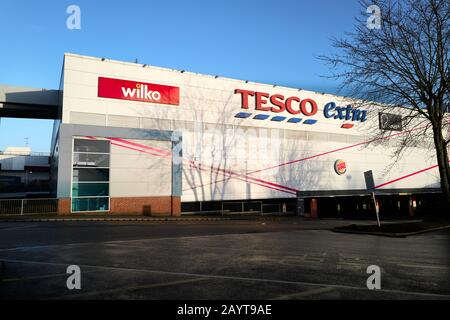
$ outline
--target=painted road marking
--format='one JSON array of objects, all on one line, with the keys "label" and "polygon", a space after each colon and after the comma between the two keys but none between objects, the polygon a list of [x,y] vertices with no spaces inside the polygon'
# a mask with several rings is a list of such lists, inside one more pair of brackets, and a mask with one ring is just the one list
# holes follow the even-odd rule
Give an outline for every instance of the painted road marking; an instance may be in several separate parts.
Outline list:
[{"label": "painted road marking", "polygon": [[[98,244],[116,244],[132,242],[149,241],[160,241],[178,239],[184,240],[185,239],[201,239],[207,237],[220,237],[233,235],[237,235],[244,236],[249,234],[239,233],[232,233],[230,234],[216,234],[210,235],[190,236],[178,237],[175,235],[172,237],[150,238],[135,239],[129,240],[115,240],[95,242],[77,242],[73,243],[53,244],[43,245],[29,246],[25,246],[9,248],[0,248],[0,252],[5,252],[19,250],[25,250],[46,248],[66,246],[78,246],[89,245],[87,246]],[[272,233],[277,233],[276,231]],[[280,233],[284,231],[280,231]]]},{"label": "painted road marking", "polygon": [[430,265],[423,265],[405,264],[397,264],[397,266],[411,268],[416,268],[423,269],[421,268],[428,269],[435,269],[439,270],[450,271],[450,266],[446,266]]},{"label": "painted road marking", "polygon": [[[265,258],[270,258],[275,261],[286,264],[297,264],[301,262],[310,263],[316,263],[318,262],[323,263],[327,257],[327,253],[326,252],[319,254],[306,254],[302,253],[300,254],[294,255],[289,251],[279,251],[274,255],[272,249],[250,248],[223,247],[220,246],[206,245],[202,244],[201,247],[203,249],[213,249],[223,251],[251,252],[252,254],[257,253],[263,253],[267,252],[272,253]],[[106,243],[106,245],[123,247],[141,249],[150,249],[148,245],[131,245],[124,243]],[[187,243],[182,243],[178,245],[191,248],[193,244]],[[280,260],[279,256],[283,256],[283,260]]]},{"label": "painted road marking", "polygon": [[279,300],[298,299],[303,298],[315,295],[329,292],[334,291],[337,289],[335,288],[329,287],[325,287],[323,288],[313,289],[305,291],[298,293],[289,294],[276,297],[277,298],[269,299],[270,300]]},{"label": "painted road marking", "polygon": [[[5,252],[19,250],[25,250],[47,248],[65,246],[89,245],[102,244],[115,244],[128,243],[146,241],[161,241],[178,239],[182,240],[191,239],[201,239],[211,237],[221,237],[238,236],[238,237],[255,235],[256,234],[240,233],[225,233],[221,234],[211,234],[192,236],[186,236],[178,237],[175,235],[170,237],[150,238],[146,238],[126,240],[113,240],[94,242],[77,242],[73,243],[53,244],[30,246],[25,246],[9,248],[0,248],[0,252]],[[273,234],[291,232],[289,231],[269,231],[263,233],[269,233]],[[305,231],[312,231],[310,230],[302,230]],[[315,231],[321,231],[320,229]]]},{"label": "painted road marking", "polygon": [[[196,278],[192,279],[188,279],[168,282],[152,284],[135,286],[115,288],[106,290],[94,291],[83,293],[70,295],[66,297],[75,298],[82,297],[93,296],[118,292],[139,290],[159,288],[171,286],[197,282],[207,280],[206,278]],[[60,299],[61,297],[55,298]]]},{"label": "painted road marking", "polygon": [[336,270],[340,270],[355,271],[362,271],[363,269],[361,264],[351,263],[338,263],[336,266]]},{"label": "painted road marking", "polygon": [[[274,279],[255,278],[234,276],[219,275],[192,273],[142,269],[106,266],[90,265],[80,265],[78,266],[85,268],[90,268],[115,271],[120,271],[137,272],[166,275],[181,276],[212,279],[225,280],[246,281],[253,282],[295,285],[319,287],[329,287],[337,289],[346,289],[363,291],[367,291],[367,287],[359,287],[347,285],[330,284],[322,283],[315,283],[299,281],[280,280]],[[381,289],[376,292],[385,293],[392,293],[406,295],[410,295],[433,298],[437,298],[450,299],[450,294],[442,294],[406,291],[391,289]],[[42,265],[67,266],[67,263],[45,262],[21,260],[3,259],[4,262]]]},{"label": "painted road marking", "polygon": [[[338,253],[336,268],[338,270],[348,270],[361,272],[363,270],[362,266],[363,262],[360,258],[360,257],[355,256],[345,255],[341,253]],[[366,261],[365,264],[369,265],[368,261]]]},{"label": "painted road marking", "polygon": [[[0,282],[8,282],[23,281],[34,280],[43,279],[60,277],[64,276],[66,277],[69,275],[66,273],[61,273],[59,274],[50,274],[38,276],[25,277],[21,278],[13,278],[1,279]],[[84,271],[83,274],[96,272],[93,270],[89,271]]]}]

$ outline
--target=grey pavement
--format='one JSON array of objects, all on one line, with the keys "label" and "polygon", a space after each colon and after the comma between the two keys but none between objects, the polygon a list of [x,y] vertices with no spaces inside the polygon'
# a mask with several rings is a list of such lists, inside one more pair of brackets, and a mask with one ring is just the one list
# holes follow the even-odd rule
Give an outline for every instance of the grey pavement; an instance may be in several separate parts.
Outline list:
[{"label": "grey pavement", "polygon": [[[332,226],[351,223],[350,221],[328,220],[310,221],[294,219],[283,221],[126,222],[80,222],[0,223],[0,259],[3,263],[0,286],[0,299],[245,299],[450,299],[450,230],[446,230],[402,238],[389,238],[376,236],[334,233],[328,230]],[[74,264],[81,267],[81,290],[68,290],[66,268]],[[374,264],[381,267],[381,290],[368,290],[366,268]]]}]

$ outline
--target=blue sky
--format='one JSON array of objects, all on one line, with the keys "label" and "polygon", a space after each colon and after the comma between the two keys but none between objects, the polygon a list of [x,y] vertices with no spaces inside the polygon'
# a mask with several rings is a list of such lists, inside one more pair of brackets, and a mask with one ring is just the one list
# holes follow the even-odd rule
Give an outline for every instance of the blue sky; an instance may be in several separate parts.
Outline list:
[{"label": "blue sky", "polygon": [[[69,52],[127,61],[133,61],[137,58],[140,63],[261,82],[332,93],[336,92],[337,83],[321,77],[330,73],[328,67],[318,60],[316,56],[333,52],[330,39],[354,28],[354,17],[361,12],[357,0],[334,1],[330,0],[289,0],[269,1],[261,0],[139,1],[135,0],[119,1],[38,1],[2,0],[0,4],[0,83],[23,86],[50,88],[58,88],[64,52]],[[2,118],[0,125],[0,151],[7,146],[24,146],[26,136],[33,151],[49,151],[52,121],[21,120]],[[67,7],[72,4],[78,5],[81,9],[81,30],[66,29]]]}]

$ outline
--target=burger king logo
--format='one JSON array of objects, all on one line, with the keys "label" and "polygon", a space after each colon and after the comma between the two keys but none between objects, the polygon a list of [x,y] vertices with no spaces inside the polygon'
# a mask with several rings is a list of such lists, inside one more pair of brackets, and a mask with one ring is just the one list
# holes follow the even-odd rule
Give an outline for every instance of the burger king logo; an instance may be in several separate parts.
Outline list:
[{"label": "burger king logo", "polygon": [[339,159],[335,161],[334,166],[335,171],[338,175],[342,175],[342,174],[346,173],[347,169],[345,161],[341,159]]}]

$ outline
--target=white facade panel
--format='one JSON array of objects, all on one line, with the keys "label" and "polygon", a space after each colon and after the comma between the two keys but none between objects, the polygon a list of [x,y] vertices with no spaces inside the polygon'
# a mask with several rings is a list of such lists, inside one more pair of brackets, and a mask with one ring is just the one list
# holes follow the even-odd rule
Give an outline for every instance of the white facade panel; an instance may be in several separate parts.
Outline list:
[{"label": "white facade panel", "polygon": [[80,124],[84,125],[88,125],[105,126],[106,124],[106,115],[104,114],[88,113],[71,111],[70,114],[71,119],[72,123]]},{"label": "white facade panel", "polygon": [[107,120],[108,126],[119,127],[140,128],[140,118],[138,117],[127,116],[115,115],[109,115]]},{"label": "white facade panel", "polygon": [[[395,151],[394,147],[401,135],[387,139],[385,144],[376,146],[363,143],[370,140],[371,132],[378,127],[378,109],[367,110],[367,122],[347,121],[324,117],[323,110],[325,105],[332,101],[343,107],[352,102],[348,99],[332,95],[221,78],[140,65],[72,55],[65,55],[63,123],[85,124],[90,121],[97,123],[102,122],[109,126],[180,131],[183,137],[183,201],[196,201],[293,197],[296,191],[356,190],[365,189],[364,171],[373,170],[376,186],[391,182],[382,188],[426,188],[439,186],[439,175],[436,168],[417,174],[420,170],[435,165],[434,154],[424,147],[414,148],[387,172],[388,165],[392,162],[391,156]],[[148,148],[145,153],[134,149],[143,149],[130,145],[126,148],[112,145],[111,196],[163,194],[170,194],[170,159],[159,157],[152,148],[170,150],[168,143],[141,140],[138,144],[145,144]],[[98,97],[98,77],[105,77],[179,87],[180,93],[180,104],[174,105],[113,99]],[[242,109],[241,94],[235,94],[235,88],[297,97],[303,99],[312,98],[318,105],[318,113],[309,117],[302,115],[294,116],[286,112],[277,113],[255,110],[252,98],[248,109]],[[318,120],[313,125],[252,119],[255,114]],[[347,172],[339,176],[334,169],[334,164],[339,158],[347,163]],[[235,118],[238,112],[252,113],[252,117],[244,119]],[[347,129],[340,128],[343,123],[355,124],[353,128]]]},{"label": "white facade panel", "polygon": [[[161,152],[166,152],[171,150],[171,142],[150,140],[131,140],[126,140],[112,141],[111,148],[110,181],[110,197],[133,197],[156,196],[166,196],[171,195],[172,162],[171,157],[164,157]],[[155,151],[160,150],[160,152]]]}]

